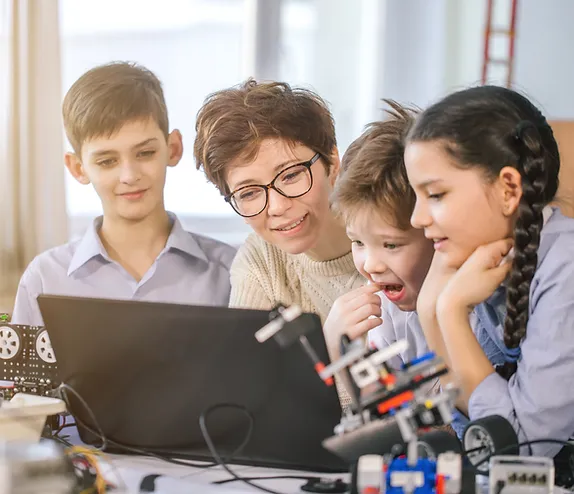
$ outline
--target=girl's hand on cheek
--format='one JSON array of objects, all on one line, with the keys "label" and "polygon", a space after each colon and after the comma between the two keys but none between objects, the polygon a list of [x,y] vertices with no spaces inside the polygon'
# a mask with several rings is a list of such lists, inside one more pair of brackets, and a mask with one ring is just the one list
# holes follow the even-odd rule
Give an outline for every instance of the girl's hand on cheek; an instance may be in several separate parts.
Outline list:
[{"label": "girl's hand on cheek", "polygon": [[441,312],[446,311],[469,311],[492,295],[496,289],[500,286],[507,276],[512,266],[512,254],[513,240],[508,238],[478,247],[474,252],[449,280],[439,297],[437,310]]},{"label": "girl's hand on cheek", "polygon": [[417,312],[420,318],[433,318],[436,316],[437,302],[440,295],[449,281],[456,271],[455,269],[447,265],[445,256],[439,252],[435,252],[431,265],[423,283],[417,299]]}]

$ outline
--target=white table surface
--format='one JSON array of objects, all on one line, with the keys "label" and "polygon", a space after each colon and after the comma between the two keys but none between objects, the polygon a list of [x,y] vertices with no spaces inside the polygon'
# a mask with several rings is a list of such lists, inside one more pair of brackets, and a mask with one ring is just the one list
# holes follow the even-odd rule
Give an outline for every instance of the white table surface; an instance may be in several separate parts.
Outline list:
[{"label": "white table surface", "polygon": [[[158,459],[145,457],[117,455],[107,455],[102,465],[105,478],[120,488],[119,492],[130,494],[140,493],[139,488],[144,477],[151,474],[163,475],[155,480],[156,493],[169,494],[188,494],[192,493],[211,494],[243,494],[256,493],[261,491],[240,481],[236,481],[221,485],[216,485],[211,482],[227,479],[232,477],[220,466],[204,469],[171,464]],[[310,472],[301,472],[240,465],[230,465],[231,469],[240,476],[254,477],[263,476],[289,475],[316,476],[332,478],[343,478],[346,482],[349,475],[335,474],[318,474]],[[300,487],[307,481],[300,479],[274,479],[265,481],[258,480],[253,482],[284,494],[302,493]]]},{"label": "white table surface", "polygon": [[[160,459],[140,456],[106,454],[101,462],[102,470],[106,479],[118,487],[114,494],[141,494],[140,486],[143,479],[149,475],[161,475],[155,481],[155,494],[246,494],[261,493],[264,492],[239,480],[221,485],[212,482],[228,479],[232,477],[223,467],[215,466],[208,468],[199,468],[195,466],[176,465]],[[349,482],[349,474],[327,474],[301,471],[285,470],[242,465],[228,465],[237,475],[244,477],[257,477],[286,475],[329,478],[334,479],[339,478]],[[257,484],[282,494],[304,494],[300,487],[307,482],[303,479],[271,479],[252,481]],[[487,478],[481,477],[477,479],[476,494],[488,494]],[[72,443],[81,444],[76,428],[70,428]],[[570,494],[574,492],[555,487],[554,494]]]},{"label": "white table surface", "polygon": [[[116,484],[121,489],[112,491],[118,494],[138,494],[142,492],[139,488],[144,477],[151,474],[163,475],[155,480],[155,493],[170,494],[250,494],[263,492],[240,481],[232,482],[221,485],[213,484],[214,481],[227,479],[231,477],[222,467],[213,467],[206,469],[176,465],[157,459],[153,458],[118,455],[108,455],[106,462],[102,463],[104,475],[110,481]],[[284,475],[295,475],[338,478],[348,481],[350,476],[342,474],[323,474],[283,470],[240,465],[231,465],[232,470],[240,476],[252,477]],[[307,481],[300,479],[271,479],[266,481],[254,480],[253,482],[282,494],[304,494],[300,487]],[[477,494],[486,494],[488,491],[485,478],[481,485],[477,485]],[[554,494],[565,494],[571,492],[555,487]]]},{"label": "white table surface", "polygon": [[[264,492],[239,481],[232,482],[221,485],[214,484],[211,482],[228,479],[232,477],[223,467],[215,466],[208,468],[178,465],[159,459],[148,457],[128,455],[105,454],[101,459],[101,464],[105,479],[122,489],[112,491],[117,494],[139,494],[142,479],[148,475],[157,474],[163,476],[155,480],[156,493],[169,494],[188,494],[193,493],[204,494],[236,494],[259,493]],[[345,481],[349,481],[349,475],[341,474],[327,474],[240,465],[228,465],[232,470],[240,476],[254,477],[288,475],[330,478],[341,478]],[[284,494],[304,493],[300,488],[307,481],[300,479],[275,479],[264,481],[253,482]],[[66,428],[64,433],[73,444],[83,445],[75,427]],[[192,461],[196,464],[202,462]]]}]

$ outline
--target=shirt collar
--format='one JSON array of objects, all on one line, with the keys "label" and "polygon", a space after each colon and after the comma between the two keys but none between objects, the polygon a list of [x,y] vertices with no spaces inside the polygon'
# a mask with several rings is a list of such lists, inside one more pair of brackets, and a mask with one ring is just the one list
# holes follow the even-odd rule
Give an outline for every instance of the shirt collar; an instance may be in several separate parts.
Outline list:
[{"label": "shirt collar", "polygon": [[[99,256],[108,262],[112,262],[107,253],[101,241],[98,232],[102,225],[103,217],[99,215],[91,224],[78,244],[67,271],[67,275],[70,276],[89,261],[94,258]],[[191,233],[184,230],[179,220],[175,214],[168,212],[169,219],[173,225],[165,247],[160,256],[166,252],[172,250],[176,250],[206,262],[209,262],[207,256]]]},{"label": "shirt collar", "polygon": [[176,215],[170,212],[167,212],[173,224],[171,232],[168,238],[164,252],[172,249],[177,250],[208,263],[208,259],[205,253],[202,249],[192,233],[188,232],[184,229]]},{"label": "shirt collar", "polygon": [[95,218],[79,242],[77,246],[68,268],[67,275],[69,276],[93,258],[100,256],[109,262],[111,262],[103,245],[98,235],[98,231],[101,226],[103,218],[102,216]]},{"label": "shirt collar", "polygon": [[557,208],[550,206],[545,206],[542,211],[543,217],[543,226],[545,226],[548,221],[552,215],[553,215]]}]

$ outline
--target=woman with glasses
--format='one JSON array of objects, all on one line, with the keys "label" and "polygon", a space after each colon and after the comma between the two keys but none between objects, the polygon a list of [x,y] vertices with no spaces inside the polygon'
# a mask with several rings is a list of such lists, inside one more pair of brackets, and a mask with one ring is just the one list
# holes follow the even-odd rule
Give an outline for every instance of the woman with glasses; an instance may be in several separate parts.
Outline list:
[{"label": "woman with glasses", "polygon": [[334,301],[341,295],[365,283],[353,265],[350,243],[343,225],[330,209],[329,196],[340,168],[332,115],[323,100],[311,91],[291,87],[284,83],[259,83],[249,80],[241,85],[214,93],[207,98],[197,117],[194,153],[198,169],[203,169],[208,179],[215,184],[235,212],[244,218],[254,231],[240,248],[231,269],[231,305],[259,309],[270,309],[279,304],[299,304],[304,311],[317,313],[324,322]]}]

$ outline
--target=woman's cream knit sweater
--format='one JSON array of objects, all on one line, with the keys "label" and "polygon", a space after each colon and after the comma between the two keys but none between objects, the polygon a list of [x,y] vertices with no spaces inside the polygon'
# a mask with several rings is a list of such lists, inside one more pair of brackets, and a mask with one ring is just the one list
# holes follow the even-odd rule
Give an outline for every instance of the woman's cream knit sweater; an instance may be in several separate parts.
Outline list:
[{"label": "woman's cream knit sweater", "polygon": [[291,255],[266,242],[255,234],[251,234],[239,250],[231,267],[231,287],[230,306],[268,310],[281,303],[286,306],[294,304],[300,305],[303,311],[317,313],[324,322],[335,300],[345,293],[364,284],[365,280],[357,271],[354,265],[351,253],[330,261],[315,261],[305,254]]}]

